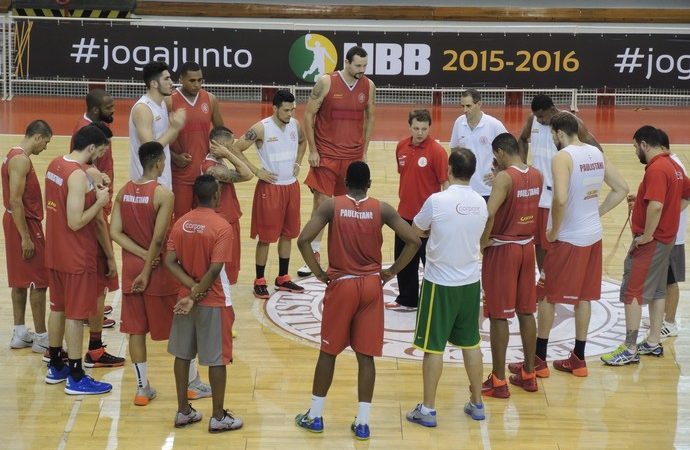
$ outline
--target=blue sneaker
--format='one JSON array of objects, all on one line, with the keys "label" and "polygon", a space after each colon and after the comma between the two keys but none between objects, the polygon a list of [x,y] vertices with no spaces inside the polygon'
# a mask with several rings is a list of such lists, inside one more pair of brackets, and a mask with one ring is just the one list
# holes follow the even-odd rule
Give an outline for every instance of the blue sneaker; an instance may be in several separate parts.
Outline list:
[{"label": "blue sneaker", "polygon": [[470,415],[472,419],[477,421],[485,419],[485,410],[483,404],[475,404],[471,402],[467,402],[464,407],[464,412],[469,415]]},{"label": "blue sneaker", "polygon": [[650,345],[645,339],[643,342],[637,345],[638,354],[643,355],[648,355],[658,357],[662,357],[664,352],[663,345],[659,343],[655,345]]},{"label": "blue sneaker", "polygon": [[303,414],[299,414],[295,417],[295,421],[296,425],[309,431],[315,433],[320,433],[324,431],[323,417],[309,418],[309,410]]},{"label": "blue sneaker", "polygon": [[112,385],[108,383],[98,382],[89,376],[85,375],[79,381],[75,381],[72,376],[68,376],[66,385],[64,390],[66,394],[75,395],[95,395],[109,393],[112,389]]},{"label": "blue sneaker", "polygon": [[356,424],[356,421],[351,424],[351,430],[354,434],[354,437],[358,440],[368,440],[370,437],[370,430],[368,424]]},{"label": "blue sneaker", "polygon": [[617,349],[612,352],[605,355],[600,358],[606,365],[617,366],[621,366],[634,363],[636,364],[640,362],[640,357],[639,352],[631,352],[625,344],[621,344]]},{"label": "blue sneaker", "polygon": [[66,381],[70,373],[70,369],[67,365],[63,365],[62,369],[58,369],[55,367],[49,365],[47,373],[44,381],[48,384],[58,384],[64,381]]},{"label": "blue sneaker", "polygon": [[423,414],[421,410],[422,404],[417,404],[415,408],[410,412],[405,415],[408,421],[419,424],[426,427],[437,427],[436,411],[434,409],[427,414]]}]

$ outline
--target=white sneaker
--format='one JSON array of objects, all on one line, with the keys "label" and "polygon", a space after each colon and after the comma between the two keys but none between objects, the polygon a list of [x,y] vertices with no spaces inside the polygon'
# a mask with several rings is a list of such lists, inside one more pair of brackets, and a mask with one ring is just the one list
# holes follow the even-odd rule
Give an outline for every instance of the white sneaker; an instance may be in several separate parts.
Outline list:
[{"label": "white sneaker", "polygon": [[678,328],[676,323],[671,323],[664,321],[661,329],[661,333],[660,334],[662,339],[666,339],[666,338],[678,336]]},{"label": "white sneaker", "polygon": [[17,349],[31,347],[34,339],[34,334],[29,331],[21,335],[17,334],[16,331],[13,331],[13,335],[10,344],[10,348]]},{"label": "white sneaker", "polygon": [[203,398],[207,398],[212,396],[212,391],[210,385],[202,382],[199,375],[188,385],[187,395],[189,400],[195,400]]},{"label": "white sneaker", "polygon": [[35,332],[32,347],[32,352],[44,354],[43,353],[48,350],[49,346],[48,333],[47,332],[39,334]]},{"label": "white sneaker", "polygon": [[[311,269],[305,264],[306,265],[304,265],[298,269],[297,274],[300,277],[304,277],[312,275]],[[319,262],[320,264],[320,253],[318,252],[314,252],[314,255],[318,263]]]},{"label": "white sneaker", "polygon": [[208,431],[212,433],[215,433],[235,430],[241,428],[243,425],[243,421],[239,417],[235,417],[226,409],[224,416],[221,420],[214,419],[216,418],[212,416],[209,422]]}]

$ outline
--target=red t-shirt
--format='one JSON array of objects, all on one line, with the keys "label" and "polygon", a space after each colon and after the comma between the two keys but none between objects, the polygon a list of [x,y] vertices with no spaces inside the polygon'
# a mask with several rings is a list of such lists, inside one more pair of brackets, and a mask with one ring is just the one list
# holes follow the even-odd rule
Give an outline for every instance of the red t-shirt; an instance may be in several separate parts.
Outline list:
[{"label": "red t-shirt", "polygon": [[[155,207],[154,198],[156,189],[159,185],[158,181],[153,180],[147,183],[139,184],[129,180],[123,188],[123,194],[120,204],[121,217],[123,232],[138,245],[146,250],[150,247],[158,213]],[[161,248],[161,262],[151,273],[146,291],[146,295],[161,296],[175,295],[180,285],[177,281],[163,265],[163,254],[164,248]],[[123,293],[131,293],[132,282],[143,270],[144,260],[122,248],[122,287]]]},{"label": "red t-shirt", "polygon": [[170,146],[170,150],[177,153],[187,153],[192,156],[192,160],[186,167],[181,168],[172,163],[172,170],[173,184],[180,184],[193,185],[196,178],[199,174],[202,163],[208,153],[209,143],[209,135],[212,123],[212,113],[210,97],[207,91],[201,89],[193,103],[188,101],[178,88],[173,93],[171,97],[173,111],[181,108],[186,110],[186,120],[184,128],[180,131],[176,140]]},{"label": "red t-shirt", "polygon": [[397,169],[400,176],[399,194],[400,202],[398,208],[398,212],[404,219],[411,220],[415,217],[428,197],[432,194],[441,191],[440,185],[448,179],[448,156],[444,148],[430,136],[418,146],[413,145],[411,137],[401,140],[398,144],[396,150]]},{"label": "red t-shirt", "polygon": [[328,257],[329,263],[328,276],[332,279],[348,275],[368,275],[380,272],[382,257],[381,248],[383,241],[381,211],[379,200],[368,197],[358,202],[347,196],[339,196],[334,198],[334,215],[329,225],[328,238]]},{"label": "red t-shirt", "polygon": [[346,84],[339,72],[330,73],[331,85],[315,118],[314,130],[316,145],[320,156],[342,160],[360,160],[363,156],[364,130],[364,113],[369,100],[369,81],[366,75],[357,80],[352,88]]},{"label": "red t-shirt", "polygon": [[[221,195],[219,204],[215,211],[228,221],[228,223],[236,223],[240,218],[242,213],[234,185],[234,183],[226,183],[220,182]],[[208,155],[204,160],[201,166],[201,174],[205,173],[212,167],[219,165],[226,166],[221,162],[217,161],[213,156]]]},{"label": "red t-shirt", "polygon": [[[187,274],[198,282],[205,274],[212,263],[230,263],[232,255],[232,229],[229,223],[213,210],[205,207],[197,207],[180,218],[173,226],[167,246],[168,251],[175,251],[179,262]],[[225,270],[221,270],[220,274],[214,281],[210,289],[200,304],[206,306],[231,306],[230,284]],[[178,293],[179,297],[184,297],[190,294],[190,290],[184,286],[180,286]]]},{"label": "red t-shirt", "polygon": [[496,213],[490,238],[505,241],[520,241],[534,237],[536,230],[536,223],[543,180],[541,173],[533,167],[528,167],[525,173],[512,165],[504,171],[511,177],[512,185],[511,191]]},{"label": "red t-shirt", "polygon": [[[71,230],[68,225],[66,208],[68,193],[68,179],[74,171],[84,170],[80,163],[69,159],[65,156],[58,156],[48,166],[45,179],[46,205],[46,267],[57,271],[74,274],[78,274],[87,272],[92,273],[96,271],[96,259],[99,247],[96,236],[96,228],[95,219],[77,231]],[[84,201],[84,210],[89,208],[96,202],[95,187],[87,176],[88,185]]]},{"label": "red t-shirt", "polygon": [[[31,219],[42,221],[44,215],[42,194],[40,185],[32,163],[29,157],[30,168],[25,179],[25,187],[22,199],[25,217]],[[3,195],[3,203],[7,212],[11,211],[10,198],[10,189],[9,164],[11,159],[19,155],[24,155],[24,150],[18,147],[12,147],[8,153],[2,164],[1,171]]]},{"label": "red t-shirt", "polygon": [[633,209],[631,221],[631,226],[633,234],[644,234],[648,201],[657,201],[663,203],[663,206],[659,223],[653,234],[655,239],[665,244],[674,243],[679,224],[681,199],[690,199],[690,180],[685,176],[681,167],[671,159],[669,154],[663,153],[654,157],[648,162],[643,179],[639,186]]}]

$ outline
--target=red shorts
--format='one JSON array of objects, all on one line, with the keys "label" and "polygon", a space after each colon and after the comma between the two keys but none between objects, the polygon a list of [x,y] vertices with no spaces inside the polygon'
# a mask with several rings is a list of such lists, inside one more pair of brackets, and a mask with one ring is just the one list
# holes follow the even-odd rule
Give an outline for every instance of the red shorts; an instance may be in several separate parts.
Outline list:
[{"label": "red shorts", "polygon": [[546,238],[546,230],[550,209],[539,207],[538,210],[536,224],[536,229],[534,239],[535,245],[539,247],[544,250],[548,250],[551,244]]},{"label": "red shorts", "polygon": [[590,246],[582,247],[559,241],[552,243],[545,257],[542,274],[537,287],[537,295],[539,299],[545,298],[549,303],[557,303],[576,304],[580,301],[600,300],[601,296],[602,262],[602,245],[601,240]]},{"label": "red shorts", "polygon": [[496,319],[505,319],[514,317],[515,313],[522,314],[532,314],[536,312],[535,257],[535,249],[534,242],[523,245],[517,244],[506,244],[488,247],[485,251],[482,263],[482,286],[484,293],[484,313],[485,317]]},{"label": "red shorts", "polygon": [[107,259],[104,255],[100,254],[97,258],[97,272],[98,276],[97,281],[97,289],[98,295],[105,295],[109,292],[117,291],[120,287],[119,288],[119,283],[118,276],[110,277],[110,278],[105,275],[108,273]]},{"label": "red shorts", "polygon": [[347,190],[345,182],[348,167],[352,162],[361,160],[361,158],[352,160],[348,159],[333,159],[325,157],[321,157],[319,167],[310,167],[308,174],[304,182],[311,190],[332,197],[346,194]]},{"label": "red shorts", "polygon": [[225,264],[225,270],[231,285],[233,285],[237,283],[238,276],[240,268],[241,249],[240,238],[240,225],[239,221],[230,223],[232,234],[232,252],[231,261]]},{"label": "red shorts", "polygon": [[669,259],[675,243],[665,244],[654,240],[646,244],[637,247],[632,243],[624,262],[624,272],[620,292],[620,300],[626,304],[631,304],[635,299],[640,305],[649,303],[655,300],[665,298],[667,286],[669,265]]},{"label": "red shorts", "polygon": [[26,219],[29,234],[35,247],[33,256],[27,260],[22,258],[21,238],[10,213],[5,212],[3,216],[3,223],[5,242],[8,284],[12,288],[48,288],[48,271],[45,266],[45,238],[40,220]]},{"label": "red shorts", "polygon": [[97,276],[95,272],[75,274],[61,272],[53,270],[49,270],[49,275],[50,303],[51,311],[60,312],[64,312],[66,319],[75,320],[81,320],[86,319],[97,313],[97,303],[96,299],[98,295],[97,286]]},{"label": "red shorts", "polygon": [[370,356],[381,356],[383,344],[384,318],[383,303],[383,292],[380,277],[376,274],[349,278],[340,278],[329,283],[326,289],[323,304],[323,313],[321,329],[321,351],[333,355],[339,355],[349,344],[355,352]]},{"label": "red shorts", "polygon": [[173,309],[178,299],[177,295],[165,296],[154,296],[143,294],[123,294],[122,301],[120,332],[135,335],[143,335],[150,331],[151,340],[167,340],[170,334],[171,327],[174,314]]},{"label": "red shorts", "polygon": [[193,193],[193,184],[182,184],[173,182],[172,187],[174,195],[174,220],[177,220],[185,214],[193,209],[194,196]]},{"label": "red shorts", "polygon": [[281,236],[289,239],[298,238],[300,231],[300,196],[299,185],[297,181],[289,185],[275,185],[259,180],[256,185],[252,207],[251,228],[250,235],[252,239],[258,238],[259,242],[270,243],[276,243]]}]

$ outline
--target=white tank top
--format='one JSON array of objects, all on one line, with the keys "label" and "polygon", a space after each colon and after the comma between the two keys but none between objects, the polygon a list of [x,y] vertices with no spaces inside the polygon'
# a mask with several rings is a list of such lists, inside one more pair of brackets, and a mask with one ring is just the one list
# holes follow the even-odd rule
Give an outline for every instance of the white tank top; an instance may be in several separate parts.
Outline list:
[{"label": "white tank top", "polygon": [[275,123],[271,116],[261,121],[264,128],[264,137],[262,145],[258,150],[258,154],[263,167],[267,170],[277,175],[276,185],[288,185],[294,183],[296,179],[293,174],[298,148],[298,127],[297,122],[293,117],[283,130]]},{"label": "white tank top", "polygon": [[569,145],[561,151],[569,154],[572,159],[572,170],[564,218],[559,231],[558,240],[578,246],[587,246],[592,245],[602,239],[602,228],[599,213],[599,195],[603,183],[605,170],[603,155],[599,149],[586,143],[580,146]]},{"label": "white tank top", "polygon": [[[157,105],[149,96],[143,95],[135,104],[132,109],[139,104],[144,104],[150,109],[153,115],[153,138],[156,140],[165,133],[169,126],[168,111],[164,101]],[[136,130],[133,123],[132,114],[130,110],[129,125],[130,157],[129,176],[132,181],[135,181],[143,175],[143,170],[139,161],[138,152],[140,145]],[[158,178],[158,182],[172,191],[171,159],[169,145],[164,146],[165,162],[165,167],[162,175]]]},{"label": "white tank top", "polygon": [[553,196],[553,179],[551,167],[552,158],[557,154],[557,149],[553,141],[550,125],[542,125],[534,118],[532,122],[532,126],[530,138],[532,161],[532,165],[542,173],[543,177],[543,188],[539,203],[540,208],[550,209]]},{"label": "white tank top", "polygon": [[[687,229],[688,211],[688,207],[681,212],[678,232],[676,238],[675,245],[680,245],[685,243],[685,238]],[[677,155],[672,153],[671,157],[682,169],[685,175],[687,176],[687,172],[681,160]]]}]

